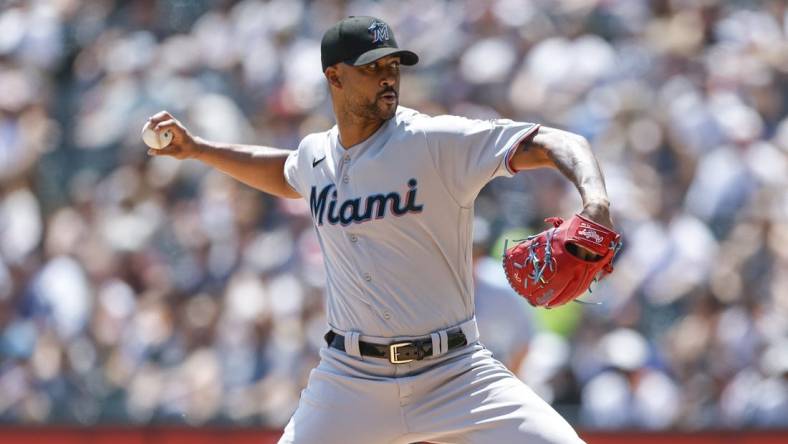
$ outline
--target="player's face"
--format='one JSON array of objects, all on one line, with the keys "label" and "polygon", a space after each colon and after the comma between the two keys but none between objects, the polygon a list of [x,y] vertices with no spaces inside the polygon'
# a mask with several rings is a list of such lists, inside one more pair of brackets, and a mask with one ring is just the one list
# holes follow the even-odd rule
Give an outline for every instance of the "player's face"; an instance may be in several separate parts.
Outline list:
[{"label": "player's face", "polygon": [[396,56],[388,56],[366,65],[358,66],[344,65],[341,74],[344,78],[342,82],[345,90],[345,97],[351,112],[367,119],[386,120],[394,116],[398,104],[400,73],[400,58]]}]

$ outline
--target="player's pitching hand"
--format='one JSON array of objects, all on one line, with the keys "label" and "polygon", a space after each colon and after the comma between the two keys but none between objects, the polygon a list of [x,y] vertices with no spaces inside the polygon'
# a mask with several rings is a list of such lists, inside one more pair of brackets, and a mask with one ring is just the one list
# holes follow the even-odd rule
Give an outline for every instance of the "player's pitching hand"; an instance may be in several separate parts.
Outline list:
[{"label": "player's pitching hand", "polygon": [[186,159],[198,157],[201,151],[199,140],[189,132],[183,124],[166,111],[162,111],[155,114],[148,119],[153,130],[159,135],[168,129],[172,134],[172,138],[171,142],[161,149],[148,149],[147,153],[152,156],[170,156],[179,159]]}]

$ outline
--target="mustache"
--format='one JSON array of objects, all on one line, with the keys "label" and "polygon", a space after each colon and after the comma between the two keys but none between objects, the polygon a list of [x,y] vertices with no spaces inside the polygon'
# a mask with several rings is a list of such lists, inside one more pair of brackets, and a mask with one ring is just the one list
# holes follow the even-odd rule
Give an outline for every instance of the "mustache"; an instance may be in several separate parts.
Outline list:
[{"label": "mustache", "polygon": [[377,96],[380,97],[385,94],[388,93],[392,93],[397,97],[398,97],[398,93],[397,92],[392,86],[387,86],[389,87],[385,87],[382,91],[379,92]]}]

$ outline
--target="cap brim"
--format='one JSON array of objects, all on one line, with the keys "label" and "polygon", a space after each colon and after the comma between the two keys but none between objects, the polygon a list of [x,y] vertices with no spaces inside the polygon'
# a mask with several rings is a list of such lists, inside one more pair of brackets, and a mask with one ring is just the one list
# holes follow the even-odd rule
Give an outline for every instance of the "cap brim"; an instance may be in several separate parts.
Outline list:
[{"label": "cap brim", "polygon": [[354,60],[345,61],[345,62],[354,66],[359,66],[371,63],[381,58],[392,55],[396,55],[400,56],[400,63],[404,65],[414,65],[418,63],[419,59],[418,55],[411,51],[398,48],[385,47],[383,48],[377,48],[366,52],[362,54]]}]

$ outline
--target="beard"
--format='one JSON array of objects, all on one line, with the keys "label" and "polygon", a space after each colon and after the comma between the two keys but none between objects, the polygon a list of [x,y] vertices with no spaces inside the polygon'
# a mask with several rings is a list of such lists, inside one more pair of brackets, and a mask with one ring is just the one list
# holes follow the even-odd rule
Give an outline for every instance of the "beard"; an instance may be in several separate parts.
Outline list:
[{"label": "beard", "polygon": [[[351,107],[351,112],[364,120],[371,121],[381,120],[385,121],[391,118],[395,115],[398,104],[398,92],[392,88],[388,88],[378,93],[371,101],[364,100],[354,103]],[[396,94],[394,98],[393,103],[383,98],[383,94],[392,93]]]}]

